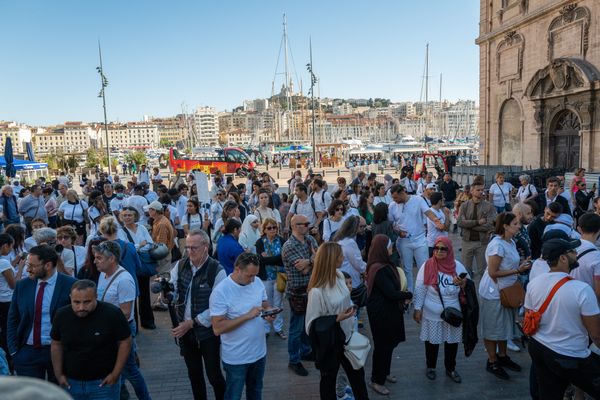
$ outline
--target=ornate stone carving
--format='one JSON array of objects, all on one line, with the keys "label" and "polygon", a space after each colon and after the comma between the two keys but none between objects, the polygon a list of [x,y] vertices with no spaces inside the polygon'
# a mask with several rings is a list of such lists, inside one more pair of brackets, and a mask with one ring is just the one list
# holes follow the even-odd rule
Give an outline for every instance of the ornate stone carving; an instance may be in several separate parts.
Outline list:
[{"label": "ornate stone carving", "polygon": [[578,56],[585,59],[589,44],[589,38],[590,12],[588,8],[584,7],[577,7],[576,2],[563,7],[559,13],[560,15],[553,20],[550,25],[548,31],[548,51],[547,56],[549,62],[556,58],[568,56]]},{"label": "ornate stone carving", "polygon": [[499,43],[496,52],[496,74],[499,82],[504,82],[510,80],[520,80],[523,66],[523,59],[525,40],[523,36],[515,31],[511,31],[506,34],[504,39]]},{"label": "ornate stone carving", "polygon": [[520,9],[520,13],[522,14],[526,14],[528,11],[529,4],[529,0],[521,0],[519,4]]},{"label": "ornate stone carving", "polygon": [[591,87],[591,83],[600,79],[600,75],[596,69],[590,64],[585,61],[577,59],[572,59],[563,58],[554,60],[551,64],[537,72],[529,83],[525,92],[526,96],[532,99],[541,98],[553,97],[567,93],[579,92]]}]

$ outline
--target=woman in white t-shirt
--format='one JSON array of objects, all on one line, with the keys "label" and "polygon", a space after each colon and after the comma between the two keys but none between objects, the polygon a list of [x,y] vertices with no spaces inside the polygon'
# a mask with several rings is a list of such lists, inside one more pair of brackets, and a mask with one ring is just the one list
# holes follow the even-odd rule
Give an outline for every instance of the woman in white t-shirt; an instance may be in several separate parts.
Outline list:
[{"label": "woman in white t-shirt", "polygon": [[490,200],[496,208],[497,212],[500,213],[506,211],[506,204],[510,204],[511,196],[512,192],[514,188],[512,184],[504,181],[504,172],[496,172],[495,179],[496,183],[492,184],[489,190]]},{"label": "woman in white t-shirt", "polygon": [[380,203],[384,203],[389,205],[390,200],[386,194],[386,189],[385,184],[381,183],[376,185],[376,192],[377,196],[375,196],[373,204],[373,206],[375,206]]},{"label": "woman in white t-shirt", "polygon": [[435,370],[437,362],[437,356],[440,344],[444,342],[445,366],[447,375],[456,383],[461,383],[461,377],[455,370],[458,346],[462,339],[462,326],[455,327],[442,320],[440,316],[445,307],[453,307],[460,310],[459,294],[461,289],[465,287],[468,276],[466,268],[454,258],[454,253],[451,240],[443,236],[436,239],[433,246],[434,254],[420,268],[416,279],[414,320],[421,325],[420,339],[425,342],[426,361],[427,369],[426,375],[428,379],[434,380],[436,376]]},{"label": "woman in white t-shirt", "polygon": [[450,216],[450,210],[444,206],[443,195],[441,192],[435,192],[431,194],[430,200],[432,205],[430,209],[429,209],[444,226],[443,230],[439,229],[434,222],[427,218],[427,230],[426,237],[429,250],[429,257],[434,256],[434,244],[439,237],[448,237],[448,232],[450,228],[451,221]]},{"label": "woman in white t-shirt", "polygon": [[9,261],[5,257],[13,250],[14,240],[7,232],[0,235],[0,256],[3,256],[0,260],[0,346],[8,356],[10,353],[7,347],[7,319],[14,289],[16,285],[17,281],[21,279],[25,262],[18,263],[18,269],[15,271]]},{"label": "woman in white t-shirt", "polygon": [[257,218],[259,222],[259,229],[261,230],[261,234],[265,234],[262,230],[263,221],[269,218],[273,219],[277,222],[278,226],[278,231],[282,230],[281,229],[281,217],[278,211],[273,208],[273,204],[272,197],[267,189],[260,189],[258,196],[258,205],[255,210],[254,214]]},{"label": "woman in white t-shirt", "polygon": [[485,254],[487,262],[487,267],[479,284],[480,306],[480,317],[485,348],[488,354],[488,358],[486,370],[501,379],[508,379],[508,375],[503,368],[519,372],[522,368],[507,356],[507,341],[512,339],[515,320],[515,309],[503,307],[500,301],[500,291],[516,283],[518,279],[518,275],[532,267],[529,262],[522,263],[515,243],[512,238],[519,232],[520,222],[513,213],[500,213],[496,220],[494,237],[487,246]]},{"label": "woman in white t-shirt", "polygon": [[323,231],[322,238],[324,242],[329,241],[341,227],[346,217],[346,207],[343,201],[338,199],[336,199],[331,202],[328,211],[329,216],[323,221]]},{"label": "woman in white t-shirt", "polygon": [[208,216],[205,212],[204,216],[201,214],[200,205],[196,198],[188,199],[186,206],[186,211],[181,222],[185,233],[187,237],[188,231],[202,229],[206,231],[208,228],[209,221]]},{"label": "woman in white t-shirt", "polygon": [[67,190],[66,199],[67,201],[62,202],[59,208],[58,213],[62,221],[62,225],[66,225],[66,224],[74,226],[77,232],[78,237],[77,242],[79,244],[83,244],[85,240],[86,229],[85,212],[88,208],[88,204],[84,201],[79,199],[77,192],[73,189]]},{"label": "woman in white t-shirt", "polygon": [[538,195],[536,187],[530,183],[531,179],[529,175],[524,174],[519,177],[519,182],[520,180],[521,185],[517,191],[516,198],[519,202],[523,202],[528,200],[535,199]]}]

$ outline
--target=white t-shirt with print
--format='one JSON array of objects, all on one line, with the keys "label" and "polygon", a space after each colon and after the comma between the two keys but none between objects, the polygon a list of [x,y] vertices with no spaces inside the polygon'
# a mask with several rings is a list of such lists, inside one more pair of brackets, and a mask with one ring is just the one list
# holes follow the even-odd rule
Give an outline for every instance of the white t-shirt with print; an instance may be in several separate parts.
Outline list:
[{"label": "white t-shirt with print", "polygon": [[505,181],[502,185],[496,183],[492,184],[489,190],[490,195],[494,206],[499,207],[504,207],[506,203],[510,203],[510,192],[514,189],[513,185]]},{"label": "white t-shirt with print", "polygon": [[[248,313],[253,307],[261,307],[263,302],[267,300],[266,290],[261,280],[256,277],[252,283],[246,285],[241,285],[236,282],[229,276],[213,288],[209,301],[210,317],[224,316],[228,319],[234,319]],[[247,364],[252,363],[266,356],[266,340],[264,330],[264,320],[259,316],[243,323],[234,330],[220,335],[221,341],[221,358],[224,363],[235,365]]]},{"label": "white t-shirt with print", "polygon": [[[134,279],[130,273],[126,271],[123,267],[120,266],[111,277],[107,278],[105,273],[101,273],[99,277],[97,289],[97,299],[112,304],[118,307],[121,304],[136,300],[136,289]],[[134,317],[134,308],[132,303],[130,316],[127,318],[130,322]],[[115,278],[112,284],[108,287],[110,281],[120,270],[124,271]]]},{"label": "white t-shirt with print", "polygon": [[[438,272],[438,283],[445,307],[453,307],[460,310],[461,308],[459,298],[460,287],[453,284],[453,276]],[[441,315],[443,308],[438,292],[433,286],[427,285],[423,308],[423,317],[431,321],[441,321]],[[415,287],[419,290],[423,283],[424,279],[425,263],[420,268],[417,275]],[[464,273],[468,273],[463,264],[456,260],[456,275],[458,276]]]},{"label": "white t-shirt with print", "polygon": [[[499,236],[495,236],[488,245],[485,252],[486,261],[489,267],[489,257],[496,255],[502,258],[499,268],[500,271],[516,270],[520,264],[520,257],[514,241],[507,242]],[[516,274],[498,278],[496,283],[489,275],[487,267],[479,284],[479,293],[481,297],[490,300],[496,300],[500,298],[499,291],[514,284],[518,278]]]},{"label": "white t-shirt with print", "polygon": [[[435,223],[428,218],[425,217],[427,222],[427,239],[428,247],[433,247],[438,237],[448,237],[448,232],[439,230],[436,226]],[[440,223],[444,224],[446,220],[446,216],[442,209],[436,210],[433,208],[428,209],[440,220]]]},{"label": "white t-shirt with print", "polygon": [[[581,316],[592,316],[600,314],[600,309],[593,289],[585,283],[577,280],[572,280],[565,283],[555,294],[541,318],[538,330],[533,336],[533,338],[553,351],[566,356],[580,358],[587,358],[590,354],[588,332],[583,324]],[[527,289],[524,305],[526,309],[535,310],[539,309],[556,283],[568,274],[562,272],[552,272],[539,276],[530,282]]]},{"label": "white t-shirt with print", "polygon": [[4,276],[4,271],[10,271],[14,277],[15,272],[10,262],[6,259],[0,259],[0,302],[11,302],[12,299],[13,289],[10,288],[6,279]]}]

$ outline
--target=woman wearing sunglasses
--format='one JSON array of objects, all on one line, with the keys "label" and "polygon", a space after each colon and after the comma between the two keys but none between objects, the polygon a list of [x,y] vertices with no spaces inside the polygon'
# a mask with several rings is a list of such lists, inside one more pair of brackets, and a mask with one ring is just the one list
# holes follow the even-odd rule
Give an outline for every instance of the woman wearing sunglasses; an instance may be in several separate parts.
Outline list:
[{"label": "woman wearing sunglasses", "polygon": [[427,368],[426,375],[428,379],[435,380],[437,359],[440,344],[444,343],[444,363],[446,371],[446,375],[456,383],[461,383],[461,377],[455,370],[458,346],[462,339],[462,326],[455,327],[442,320],[441,315],[445,307],[452,307],[460,310],[459,293],[466,284],[468,277],[467,269],[455,259],[451,240],[447,237],[441,236],[434,241],[433,254],[420,268],[416,280],[414,311],[413,319],[421,326],[420,339],[425,342],[426,364]]},{"label": "woman wearing sunglasses", "polygon": [[[285,241],[282,237],[278,235],[278,225],[274,218],[265,218],[262,223],[262,230],[263,234],[256,242],[256,252],[259,257],[260,265],[258,276],[263,282],[267,295],[269,304],[276,308],[282,308],[282,298],[283,294],[276,288],[277,277],[278,273],[285,273],[281,253],[282,248]],[[276,317],[272,324],[276,334],[282,339],[288,339],[283,329],[283,316],[280,312]],[[265,328],[267,335],[272,330],[269,322],[265,320]]]},{"label": "woman wearing sunglasses", "polygon": [[343,201],[338,199],[336,199],[331,202],[328,212],[329,216],[324,220],[323,225],[323,241],[328,241],[332,238],[342,225],[345,219],[346,213],[346,207]]}]

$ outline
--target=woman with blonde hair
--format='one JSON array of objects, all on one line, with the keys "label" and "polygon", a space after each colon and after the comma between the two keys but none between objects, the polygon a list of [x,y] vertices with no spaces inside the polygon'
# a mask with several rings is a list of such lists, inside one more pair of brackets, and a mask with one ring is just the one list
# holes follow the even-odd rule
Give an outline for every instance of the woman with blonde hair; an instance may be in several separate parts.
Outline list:
[{"label": "woman with blonde hair", "polygon": [[88,203],[80,199],[76,191],[71,189],[66,192],[66,201],[62,202],[58,209],[58,213],[61,219],[62,223],[61,225],[71,225],[76,229],[77,235],[77,244],[82,245],[86,240],[86,211],[88,208]]},{"label": "woman with blonde hair", "polygon": [[336,380],[340,364],[348,377],[355,399],[360,400],[368,399],[368,395],[364,375],[364,368],[355,370],[344,354],[344,345],[350,338],[353,332],[353,316],[355,312],[344,277],[340,269],[344,256],[340,245],[333,242],[326,242],[320,246],[316,254],[312,273],[308,288],[308,301],[305,320],[306,331],[309,335],[316,357],[316,362],[319,367],[321,376],[320,383],[320,399],[336,399]]}]

